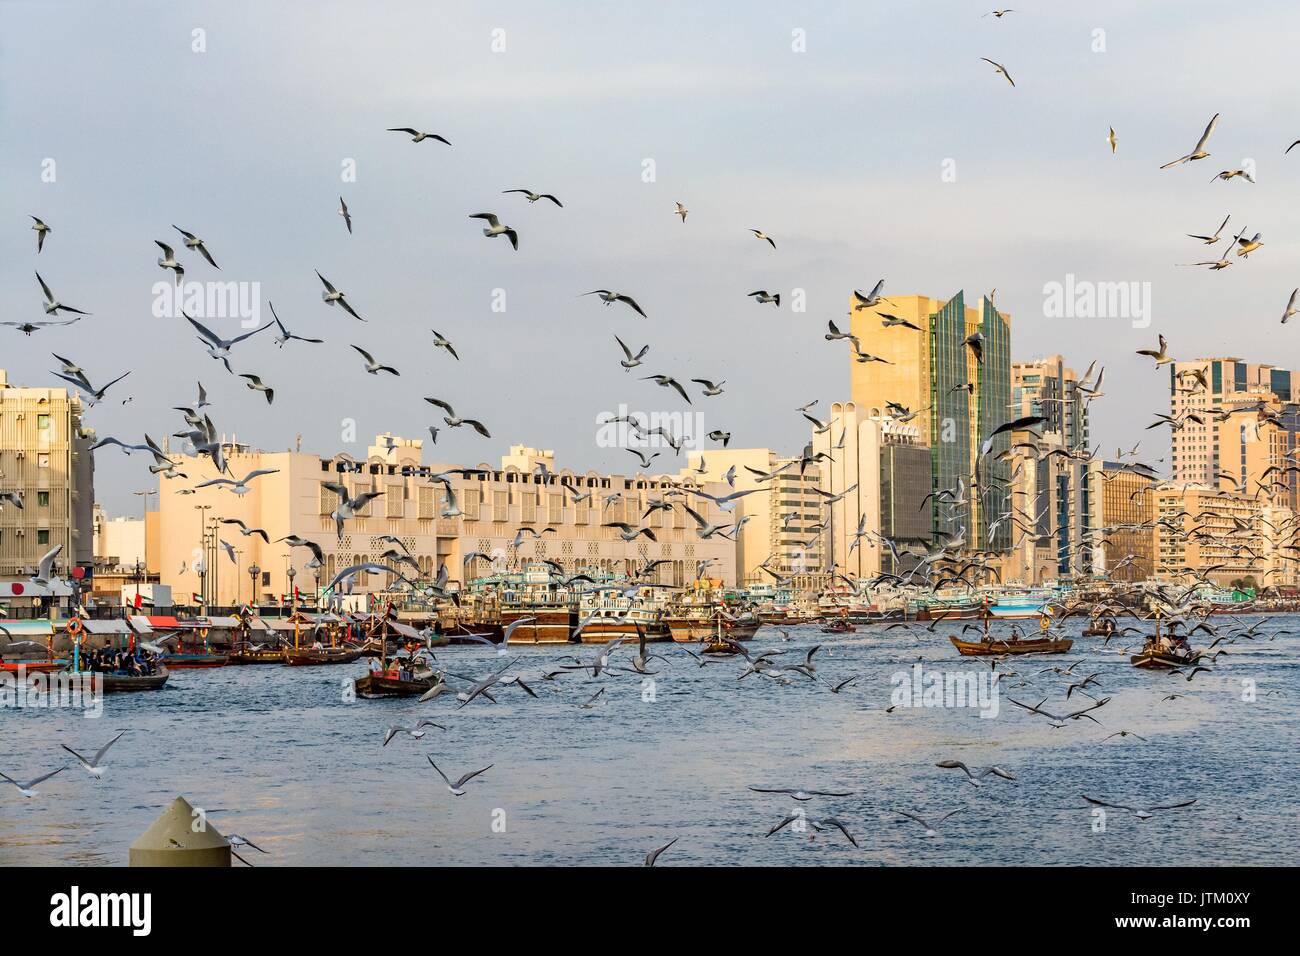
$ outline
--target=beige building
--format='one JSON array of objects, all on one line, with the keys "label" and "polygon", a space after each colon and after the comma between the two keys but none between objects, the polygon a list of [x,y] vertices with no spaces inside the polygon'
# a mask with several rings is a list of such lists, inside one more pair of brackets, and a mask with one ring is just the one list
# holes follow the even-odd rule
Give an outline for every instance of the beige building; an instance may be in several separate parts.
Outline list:
[{"label": "beige building", "polygon": [[821,463],[820,488],[827,496],[843,496],[827,507],[826,567],[855,579],[868,579],[883,572],[898,573],[911,567],[899,567],[884,539],[890,539],[898,549],[915,549],[931,540],[932,527],[930,509],[922,506],[930,486],[931,453],[914,424],[893,421],[880,407],[862,408],[852,401],[832,403],[828,430],[813,430],[813,450],[831,459]]},{"label": "beige building", "polygon": [[1170,581],[1187,581],[1187,570],[1225,586],[1237,581],[1253,580],[1255,586],[1292,584],[1295,580],[1293,553],[1281,550],[1290,540],[1281,540],[1273,528],[1290,528],[1292,511],[1253,497],[1199,485],[1163,484],[1153,490],[1155,526],[1153,534],[1156,579]]},{"label": "beige building", "polygon": [[1172,363],[1170,367],[1170,415],[1177,418],[1194,413],[1201,421],[1188,420],[1171,435],[1171,477],[1173,481],[1217,486],[1221,469],[1236,472],[1238,462],[1225,458],[1220,447],[1222,423],[1216,420],[1215,413],[1232,398],[1256,401],[1272,397],[1281,403],[1294,403],[1300,395],[1300,377],[1272,365],[1246,363],[1237,358],[1215,357]]},{"label": "beige building", "polygon": [[93,559],[93,459],[88,449],[93,440],[82,437],[82,406],[79,398],[66,389],[22,387],[9,384],[6,372],[0,369],[0,492],[16,492],[22,496],[23,508],[0,500],[0,582],[24,581],[47,552],[56,545],[64,546],[55,563],[56,573],[66,577],[74,566],[90,567]]},{"label": "beige building", "polygon": [[[773,583],[775,577],[759,568],[763,564],[782,577],[796,574],[795,587],[815,586],[814,578],[823,568],[824,536],[822,526],[824,516],[821,501],[814,490],[819,484],[819,465],[810,463],[801,472],[798,458],[783,457],[769,449],[715,449],[703,453],[693,452],[688,455],[688,466],[678,474],[681,479],[689,478],[722,485],[727,491],[753,491],[737,501],[734,513],[745,522],[736,538],[735,563],[740,584]],[[734,468],[734,488],[727,485],[724,476]],[[758,475],[778,472],[773,478],[761,482]],[[698,471],[702,457],[706,466],[702,474]]]},{"label": "beige building", "polygon": [[[1010,418],[1010,316],[996,309],[988,296],[979,298],[977,307],[966,307],[963,291],[945,301],[917,295],[892,296],[869,308],[861,308],[855,297],[850,297],[850,326],[864,354],[884,361],[851,361],[851,401],[860,409],[879,409],[885,414],[914,415],[909,423],[918,429],[919,442],[931,448],[930,492],[955,488],[960,480],[969,488],[982,439]],[[1008,503],[1009,462],[988,458],[981,466],[988,498],[966,496],[968,504],[954,511],[930,507],[933,531],[958,535],[964,530],[968,551],[1006,552],[1010,546],[1010,531],[1004,523],[989,528]],[[982,336],[982,362],[965,342],[976,333]],[[1010,447],[1007,435],[994,439],[993,456]],[[885,326],[892,318],[908,323]],[[902,407],[908,411],[889,413],[891,407]]]},{"label": "beige building", "polygon": [[[290,568],[298,589],[310,595],[318,575],[323,586],[343,567],[376,560],[390,545],[378,539],[382,535],[398,536],[425,574],[433,577],[444,563],[454,583],[543,558],[555,560],[571,573],[586,567],[622,573],[628,561],[666,560],[657,572],[659,582],[682,584],[694,580],[698,561],[713,559],[705,574],[731,584],[735,579],[735,548],[727,539],[699,540],[688,517],[679,508],[642,517],[651,500],[676,501],[676,489],[700,487],[685,479],[555,471],[552,453],[515,445],[499,466],[478,464],[482,474],[449,476],[456,508],[452,508],[442,485],[426,476],[458,466],[422,463],[422,442],[380,435],[362,462],[344,454],[329,459],[301,452],[264,452],[233,445],[227,452],[230,472],[239,478],[255,469],[276,469],[276,473],[255,479],[244,497],[218,486],[181,494],[216,473],[209,459],[174,455],[191,481],[162,481],[160,499],[162,584],[170,585],[179,605],[204,588],[209,605],[226,606],[248,601],[252,592],[263,605],[290,593]],[[343,483],[352,495],[371,490],[385,492],[346,524],[340,539],[330,514],[338,501],[324,482]],[[326,555],[320,570],[306,568],[312,554],[277,541],[291,533],[318,543]],[[657,539],[625,542],[603,522],[622,521],[651,528]],[[690,494],[691,506],[714,522],[731,520],[709,501]],[[381,590],[388,576],[361,573],[353,584],[358,592]],[[271,544],[218,521],[231,517],[267,531]],[[519,548],[513,542],[523,527],[543,532],[539,538],[526,533]],[[474,552],[487,555],[463,569],[464,558]],[[546,461],[548,475],[523,465]],[[562,484],[587,497],[576,504]],[[719,496],[729,488],[701,486]],[[233,546],[233,562],[219,542]]]},{"label": "beige building", "polygon": [[1092,543],[1093,572],[1117,581],[1134,582],[1152,579],[1154,570],[1154,490],[1158,481],[1144,469],[1130,464],[1094,459],[1090,464],[1093,538]]}]

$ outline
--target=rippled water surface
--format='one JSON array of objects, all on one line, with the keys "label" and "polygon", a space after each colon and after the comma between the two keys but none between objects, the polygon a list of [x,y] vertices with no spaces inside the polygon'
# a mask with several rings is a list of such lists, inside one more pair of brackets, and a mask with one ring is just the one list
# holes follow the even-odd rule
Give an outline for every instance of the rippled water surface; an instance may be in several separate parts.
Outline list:
[{"label": "rippled water surface", "polygon": [[[816,643],[817,684],[793,674],[789,686],[752,675],[738,681],[744,661],[734,657],[700,668],[679,648],[663,643],[652,689],[634,674],[539,676],[569,653],[591,661],[595,647],[519,648],[516,668],[541,699],[509,686],[460,710],[452,698],[345,702],[341,687],[363,664],[308,669],[256,666],[176,672],[164,692],[108,697],[102,719],[86,719],[75,711],[0,709],[0,770],[25,781],[70,760],[60,743],[90,754],[123,728],[129,731],[110,753],[105,778],[96,782],[73,763],[28,800],[7,784],[0,788],[0,863],[122,865],[129,845],[177,794],[206,810],[218,831],[241,833],[268,850],[255,864],[639,864],[649,849],[678,837],[659,864],[1296,864],[1300,845],[1297,681],[1300,671],[1300,637],[1271,631],[1300,626],[1297,617],[1272,616],[1254,640],[1238,640],[1212,669],[1192,679],[1133,669],[1116,641],[1080,637],[1071,653],[1008,661],[996,718],[967,707],[890,707],[894,676],[917,663],[936,671],[987,674],[989,665],[957,655],[945,638],[956,626],[939,624],[934,633],[868,626],[853,635],[827,636],[814,627],[761,630],[749,649],[785,648],[781,662],[792,663]],[[1011,697],[1062,715],[1091,703],[1077,693],[1065,700],[1069,678],[1043,670],[1076,662],[1075,675],[1099,674],[1091,694],[1112,698],[1095,716],[1059,728],[1008,703]],[[1115,810],[1100,828],[1082,793],[1128,805],[1198,801],[1145,822]],[[504,663],[491,648],[440,648],[439,662],[455,673],[483,675]],[[814,821],[833,814],[855,834],[860,850],[838,833],[792,826],[768,838],[766,832],[798,806]],[[1005,767],[1018,777],[972,787],[960,771],[935,768],[944,758]],[[418,741],[403,735],[382,747],[384,727],[424,716],[446,725]],[[424,757],[428,753],[451,776],[492,764],[460,797],[451,796]],[[786,796],[751,792],[749,785],[856,791],[799,804]],[[931,818],[960,807],[932,836],[892,811],[905,808]],[[591,711],[577,707],[603,685],[607,692]],[[828,686],[854,674],[860,678],[837,695]],[[1104,738],[1123,729],[1147,738]]]}]

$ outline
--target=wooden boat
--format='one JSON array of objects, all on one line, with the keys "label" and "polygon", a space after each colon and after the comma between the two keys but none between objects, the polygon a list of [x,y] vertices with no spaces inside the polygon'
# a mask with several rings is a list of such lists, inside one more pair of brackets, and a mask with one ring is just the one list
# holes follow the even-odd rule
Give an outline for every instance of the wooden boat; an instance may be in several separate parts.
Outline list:
[{"label": "wooden boat", "polygon": [[541,644],[568,643],[576,623],[574,611],[567,605],[538,606],[514,605],[502,607],[500,613],[500,625],[503,630],[516,620],[531,619],[514,630],[510,638],[510,644]]},{"label": "wooden boat", "polygon": [[411,653],[404,657],[388,658],[387,653],[387,639],[391,631],[399,641],[406,643],[419,639],[419,632],[393,619],[391,604],[381,617],[379,626],[371,629],[369,637],[379,639],[381,646],[377,667],[373,662],[365,675],[355,679],[354,688],[357,696],[366,699],[415,696],[432,689],[439,679],[429,662]]},{"label": "wooden boat", "polygon": [[1072,640],[1067,638],[1003,639],[993,639],[974,641],[966,641],[954,636],[950,636],[951,641],[962,656],[993,656],[1044,653],[1067,653],[1072,646]]},{"label": "wooden boat", "polygon": [[226,666],[230,661],[230,655],[205,652],[176,652],[163,655],[162,660],[169,670],[212,668]]},{"label": "wooden boat", "polygon": [[967,619],[980,618],[987,610],[986,605],[974,602],[952,602],[950,603],[933,603],[919,607],[915,617],[917,621]]},{"label": "wooden boat", "polygon": [[333,646],[329,647],[287,649],[283,654],[284,663],[288,666],[310,666],[352,663],[366,654],[365,649],[358,647]]},{"label": "wooden boat", "polygon": [[271,664],[279,664],[285,662],[285,650],[280,648],[254,648],[247,645],[238,645],[230,652],[228,663],[234,665]]},{"label": "wooden boat", "polygon": [[138,692],[163,689],[171,674],[165,666],[161,666],[154,674],[140,676],[117,674],[96,673],[93,675],[94,685],[105,693]]},{"label": "wooden boat", "polygon": [[1104,621],[1102,622],[1093,622],[1081,632],[1082,636],[1091,637],[1101,637],[1112,636],[1116,634],[1118,630],[1113,621],[1108,622]]},{"label": "wooden boat", "polygon": [[828,634],[842,634],[855,633],[857,628],[847,619],[836,619],[823,624],[821,631]]},{"label": "wooden boat", "polygon": [[1147,647],[1142,653],[1130,656],[1130,663],[1135,667],[1142,669],[1172,669],[1192,665],[1199,661],[1199,653],[1181,653],[1169,651],[1162,651]]},{"label": "wooden boat", "polygon": [[375,699],[389,697],[407,697],[422,694],[431,689],[437,681],[431,677],[427,679],[417,678],[406,679],[390,676],[382,672],[372,672],[355,680],[355,689],[358,696],[368,699]]}]

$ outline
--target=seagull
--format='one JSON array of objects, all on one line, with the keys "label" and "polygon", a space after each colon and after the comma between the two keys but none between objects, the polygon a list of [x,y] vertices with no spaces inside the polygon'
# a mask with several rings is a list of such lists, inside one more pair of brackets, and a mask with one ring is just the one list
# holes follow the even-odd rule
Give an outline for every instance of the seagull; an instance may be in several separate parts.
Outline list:
[{"label": "seagull", "polygon": [[239,480],[235,480],[222,477],[209,480],[196,485],[196,489],[212,486],[230,485],[233,493],[242,497],[250,492],[249,483],[254,479],[266,475],[278,473],[280,469],[257,469],[252,471]]},{"label": "seagull", "polygon": [[236,344],[257,334],[273,325],[274,321],[266,324],[251,331],[227,340],[221,338],[209,329],[191,317],[182,310],[182,315],[200,334],[200,341],[206,346],[211,357],[225,361],[229,368],[228,357],[230,349]]},{"label": "seagull", "polygon": [[1291,316],[1297,314],[1296,303],[1298,294],[1300,294],[1300,288],[1296,288],[1291,294],[1280,323],[1285,324]]},{"label": "seagull", "polygon": [[622,302],[626,304],[643,317],[648,317],[642,309],[631,296],[605,289],[599,289],[584,293],[581,295],[598,295],[606,306],[612,305],[615,302]]},{"label": "seagull", "polygon": [[444,348],[454,359],[459,360],[459,357],[451,342],[436,330],[431,330],[435,338],[434,343],[435,348]]},{"label": "seagull", "polygon": [[219,520],[221,524],[238,526],[243,536],[247,537],[255,534],[261,536],[265,543],[270,543],[269,536],[265,530],[260,528],[250,528],[242,519],[228,518],[223,518]]},{"label": "seagull", "polygon": [[1152,357],[1155,361],[1157,366],[1169,363],[1174,360],[1167,354],[1167,343],[1163,335],[1158,335],[1159,350],[1155,350],[1149,349],[1137,350],[1136,354]]},{"label": "seagull", "polygon": [[1123,738],[1131,736],[1143,742],[1147,742],[1147,739],[1133,732],[1125,730],[1121,730],[1104,737],[1102,743],[1117,736]]},{"label": "seagull", "polygon": [[272,312],[274,324],[278,327],[279,333],[273,337],[275,341],[280,348],[289,342],[295,340],[313,344],[323,344],[323,340],[312,338],[308,338],[296,335],[288,331],[284,324],[279,320],[272,303],[268,299],[268,305]]},{"label": "seagull", "polygon": [[692,404],[690,399],[683,387],[678,381],[670,376],[660,374],[644,377],[640,380],[652,380],[658,385],[675,389],[688,404]]},{"label": "seagull", "polygon": [[1229,181],[1234,178],[1240,177],[1253,184],[1255,180],[1250,172],[1242,169],[1234,169],[1221,171],[1212,178],[1211,182],[1218,180]]},{"label": "seagull", "polygon": [[1197,803],[1196,798],[1183,802],[1167,805],[1162,805],[1147,807],[1133,807],[1108,803],[1098,799],[1092,798],[1084,794],[1083,799],[1092,804],[1103,807],[1115,809],[1121,809],[1131,812],[1140,820],[1144,821],[1152,817],[1156,811],[1174,809],[1186,807]]},{"label": "seagull", "polygon": [[994,10],[982,15],[982,17],[986,17],[990,15],[994,16],[996,18],[1000,19],[1007,14],[1015,11],[1009,7],[1005,9]]},{"label": "seagull", "polygon": [[882,277],[873,288],[869,294],[863,295],[860,291],[855,289],[853,293],[855,300],[854,311],[859,311],[863,309],[877,307],[881,301],[888,302],[891,300],[883,298],[881,294],[885,280]]},{"label": "seagull", "polygon": [[465,419],[457,417],[454,410],[450,404],[438,399],[426,397],[425,401],[444,410],[447,413],[443,421],[450,427],[459,427],[463,425],[469,425],[484,437],[490,438],[491,436],[487,428],[480,421],[472,419]]},{"label": "seagull", "polygon": [[824,791],[809,789],[793,788],[762,788],[751,786],[748,789],[754,792],[782,794],[791,796],[795,801],[806,802],[818,796],[841,797],[853,795],[857,791]]},{"label": "seagull", "polygon": [[106,769],[103,763],[103,759],[108,750],[125,734],[124,730],[97,751],[92,760],[88,760],[79,753],[71,748],[61,744],[62,749],[73,755],[87,772],[93,777],[101,779]]},{"label": "seagull", "polygon": [[264,383],[258,375],[250,373],[242,373],[238,376],[248,380],[247,389],[261,392],[265,395],[268,405],[273,404],[275,390]]},{"label": "seagull", "polygon": [[1204,242],[1205,244],[1210,245],[1217,243],[1220,239],[1220,234],[1230,219],[1230,214],[1224,220],[1212,236],[1208,236],[1188,234],[1188,237],[1196,238]]},{"label": "seagull", "polygon": [[350,346],[364,358],[366,365],[365,371],[372,375],[376,375],[382,371],[387,372],[395,376],[400,376],[400,373],[393,367],[380,364],[376,361],[370,353],[358,346]]},{"label": "seagull", "polygon": [[982,332],[976,331],[969,336],[964,340],[963,344],[969,348],[979,364],[983,365],[983,350],[985,338]]},{"label": "seagull", "polygon": [[39,559],[37,570],[31,577],[32,582],[41,586],[48,585],[53,577],[53,562],[63,548],[63,544],[57,544]]},{"label": "seagull", "polygon": [[780,293],[771,294],[764,290],[757,290],[746,295],[754,298],[757,304],[773,303],[779,309],[781,297]]},{"label": "seagull", "polygon": [[[61,311],[81,316],[90,314],[78,309],[68,307],[57,301],[47,285],[37,271],[36,277],[45,297],[43,305],[44,310],[47,315],[55,315]],[[17,323],[5,323],[12,325]]]},{"label": "seagull", "polygon": [[1004,77],[1012,87],[1016,87],[1014,81],[1010,76],[1004,66],[992,60],[985,57],[981,57],[982,60],[990,64],[995,68],[995,72],[1004,76]]},{"label": "seagull", "polygon": [[626,370],[630,370],[641,365],[641,361],[648,352],[650,348],[648,344],[641,347],[641,349],[634,354],[622,340],[616,334],[615,338],[625,354],[625,359],[620,361],[620,365]]},{"label": "seagull", "polygon": [[174,278],[177,285],[182,282],[185,270],[176,258],[172,247],[160,241],[155,240],[155,244],[159,246],[163,252],[163,257],[158,259],[157,263],[161,268],[173,270],[175,274]]},{"label": "seagull", "polygon": [[129,371],[110,381],[99,389],[95,389],[83,373],[75,375],[69,375],[58,373],[53,373],[58,377],[84,390],[87,394],[86,404],[92,407],[102,401],[108,389],[129,375]]},{"label": "seagull", "polygon": [[391,740],[400,733],[406,733],[414,739],[421,739],[426,733],[423,727],[430,726],[435,727],[441,730],[446,730],[446,727],[428,719],[424,719],[413,727],[409,727],[402,725],[391,725],[386,728],[383,745],[386,747]]},{"label": "seagull", "polygon": [[605,692],[606,688],[602,687],[586,701],[578,706],[581,709],[594,709],[595,703]]},{"label": "seagull", "polygon": [[340,203],[340,207],[336,214],[343,216],[348,233],[352,235],[352,219],[346,203],[340,195],[339,199]]},{"label": "seagull", "polygon": [[[900,810],[893,811],[899,814],[918,823],[925,828],[927,837],[932,837],[938,835],[936,828],[919,815],[911,812]],[[960,808],[950,811],[937,819],[937,823],[941,823],[957,813],[961,812],[964,808]]]},{"label": "seagull", "polygon": [[1112,154],[1115,154],[1117,147],[1117,137],[1113,128],[1110,126],[1107,140],[1112,150]]},{"label": "seagull", "polygon": [[488,212],[471,215],[467,218],[486,220],[490,225],[482,230],[484,236],[489,238],[504,235],[508,238],[513,248],[517,251],[518,247],[518,234],[513,228],[501,224],[496,214]]},{"label": "seagull", "polygon": [[494,765],[489,765],[479,770],[473,771],[463,775],[454,783],[438,768],[431,755],[426,755],[431,765],[447,785],[449,792],[456,796],[464,795],[465,791],[463,788],[466,783],[475,777],[490,769]]},{"label": "seagull", "polygon": [[704,389],[702,393],[705,397],[710,397],[722,394],[723,390],[721,386],[725,384],[725,380],[716,383],[703,379],[692,379],[691,382],[703,385]]},{"label": "seagull", "polygon": [[1008,780],[1016,780],[1014,774],[997,766],[971,769],[960,760],[943,760],[936,764],[937,767],[947,769],[960,769],[966,774],[971,784],[976,787],[980,787],[982,778],[992,775]]},{"label": "seagull", "polygon": [[355,318],[361,321],[367,321],[360,317],[346,300],[346,293],[340,292],[316,270],[316,274],[325,287],[326,291],[322,292],[322,299],[329,305],[339,304],[343,309]]},{"label": "seagull", "polygon": [[1264,244],[1260,233],[1258,231],[1252,238],[1248,239],[1238,236],[1237,239],[1238,246],[1237,255],[1243,258],[1248,257],[1250,253],[1258,249]]},{"label": "seagull", "polygon": [[853,345],[855,352],[859,351],[860,345],[858,338],[853,334],[849,332],[842,332],[837,326],[833,320],[828,320],[828,331],[825,335],[826,341],[845,340],[850,341]]},{"label": "seagull", "polygon": [[40,219],[34,216],[29,217],[33,219],[34,225],[30,228],[38,232],[38,255],[42,250],[44,241],[47,234],[53,230]]},{"label": "seagull", "polygon": [[[193,234],[173,224],[173,228],[180,232],[184,238],[185,245],[189,250],[199,252],[209,264],[218,269],[220,268],[215,262],[205,245],[204,241]],[[171,255],[170,250],[164,247],[170,258]]]},{"label": "seagull", "polygon": [[548,193],[540,193],[534,192],[528,189],[517,188],[503,191],[503,194],[516,193],[524,194],[527,198],[530,204],[537,202],[540,199],[547,199],[553,202],[558,207],[563,208],[563,204],[553,195]]},{"label": "seagull", "polygon": [[761,241],[767,241],[775,250],[776,246],[774,240],[769,236],[760,230],[751,228],[749,231],[758,239]]},{"label": "seagull", "polygon": [[1187,162],[1201,160],[1211,155],[1204,149],[1217,124],[1220,115],[1216,113],[1209,122],[1192,152],[1180,158],[1159,167],[1163,170]]},{"label": "seagull", "polygon": [[859,844],[854,837],[843,823],[835,817],[831,816],[818,821],[813,822],[813,827],[819,831],[832,828],[838,829],[849,841],[855,848],[859,848]]},{"label": "seagull", "polygon": [[675,838],[666,844],[649,852],[646,856],[644,865],[648,867],[654,867],[660,855],[676,843],[679,838]]},{"label": "seagull", "polygon": [[449,141],[439,134],[421,132],[409,127],[403,128],[389,128],[385,131],[402,132],[412,136],[411,142],[415,143],[419,143],[427,139],[432,139],[443,143],[449,146],[453,145]]},{"label": "seagull", "polygon": [[682,223],[684,224],[687,218],[688,210],[682,203],[676,201],[676,209],[674,214],[678,215],[681,219]]},{"label": "seagull", "polygon": [[56,770],[24,783],[15,780],[2,772],[0,772],[0,778],[14,785],[23,796],[30,798],[37,796],[40,793],[34,788],[39,784],[55,775],[66,768],[60,767]]}]

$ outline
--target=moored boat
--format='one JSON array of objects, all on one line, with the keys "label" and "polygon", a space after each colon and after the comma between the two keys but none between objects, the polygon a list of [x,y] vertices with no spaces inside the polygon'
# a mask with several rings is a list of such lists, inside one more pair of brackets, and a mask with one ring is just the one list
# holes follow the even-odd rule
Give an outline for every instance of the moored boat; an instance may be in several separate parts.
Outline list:
[{"label": "moored boat", "polygon": [[138,692],[163,689],[171,675],[165,666],[159,666],[155,673],[144,675],[135,675],[100,673],[93,673],[94,686],[101,688],[104,693]]},{"label": "moored boat", "polygon": [[283,651],[284,663],[288,666],[309,666],[352,663],[365,655],[365,650],[361,648],[342,646],[334,647],[305,647]]},{"label": "moored boat", "polygon": [[949,638],[960,654],[964,656],[993,656],[1042,653],[1067,653],[1074,643],[1069,638],[1001,639],[992,639],[976,641],[965,641],[953,635]]}]

